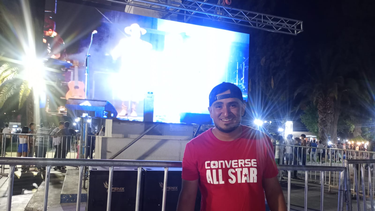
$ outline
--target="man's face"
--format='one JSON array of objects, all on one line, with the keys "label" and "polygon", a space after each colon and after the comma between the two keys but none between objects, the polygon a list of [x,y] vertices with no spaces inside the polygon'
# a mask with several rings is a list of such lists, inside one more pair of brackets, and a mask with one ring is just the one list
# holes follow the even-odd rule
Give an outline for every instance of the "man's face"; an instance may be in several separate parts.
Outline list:
[{"label": "man's face", "polygon": [[62,129],[64,128],[64,125],[59,125],[59,128]]},{"label": "man's face", "polygon": [[[215,101],[209,108],[210,115],[214,122],[216,128],[220,131],[225,133],[229,133],[233,131],[239,127],[241,122],[242,116],[243,116],[245,111],[245,107],[244,103],[240,100],[236,98],[225,98],[227,99],[223,99]],[[225,94],[229,94],[230,92],[229,90],[220,94],[219,95]]]}]

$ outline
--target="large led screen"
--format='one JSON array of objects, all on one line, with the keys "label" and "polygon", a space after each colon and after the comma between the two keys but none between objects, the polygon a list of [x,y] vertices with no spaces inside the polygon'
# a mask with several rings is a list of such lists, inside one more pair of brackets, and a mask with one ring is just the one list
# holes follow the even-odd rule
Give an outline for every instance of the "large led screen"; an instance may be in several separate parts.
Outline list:
[{"label": "large led screen", "polygon": [[[208,96],[211,89],[222,81],[236,83],[243,91],[244,97],[247,98],[247,65],[249,54],[249,35],[231,31],[142,16],[61,1],[57,1],[56,13],[52,10],[46,13],[46,25],[45,29],[51,36],[45,33],[45,37],[52,39],[50,47],[50,56],[63,60],[78,60],[80,64],[78,76],[78,81],[85,82],[85,67],[87,54],[90,54],[88,66],[89,71],[88,80],[89,98],[107,100],[113,104],[118,112],[118,118],[142,121],[145,98],[154,100],[146,100],[146,105],[154,108],[154,121],[179,123],[182,113],[196,113],[203,114],[208,113]],[[75,80],[73,72],[66,80]]]}]

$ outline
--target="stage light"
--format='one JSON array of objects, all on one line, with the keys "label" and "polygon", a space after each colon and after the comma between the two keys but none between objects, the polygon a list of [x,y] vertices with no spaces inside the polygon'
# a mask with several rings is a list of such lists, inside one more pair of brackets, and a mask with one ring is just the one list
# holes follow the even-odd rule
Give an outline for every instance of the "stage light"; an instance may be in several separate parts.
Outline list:
[{"label": "stage light", "polygon": [[24,67],[24,77],[25,79],[33,89],[33,90],[38,92],[38,93],[43,90],[44,90],[45,85],[44,76],[45,72],[45,68],[42,60],[36,58],[36,57],[31,56],[27,56],[22,59],[22,64]]},{"label": "stage light", "polygon": [[74,126],[78,125],[74,122],[73,125]]},{"label": "stage light", "polygon": [[258,119],[255,119],[254,122],[254,124],[258,126],[262,126],[263,125],[263,121]]},{"label": "stage light", "polygon": [[332,142],[330,141],[328,141],[328,145],[332,145]]},{"label": "stage light", "polygon": [[80,118],[76,118],[75,121],[75,122],[79,122],[80,120]]},{"label": "stage light", "polygon": [[87,123],[91,123],[93,121],[91,119],[87,119]]},{"label": "stage light", "polygon": [[288,135],[293,133],[293,122],[291,121],[287,121],[285,124],[285,130],[284,137],[286,140]]},{"label": "stage light", "polygon": [[278,132],[283,132],[285,130],[282,128],[278,128]]}]

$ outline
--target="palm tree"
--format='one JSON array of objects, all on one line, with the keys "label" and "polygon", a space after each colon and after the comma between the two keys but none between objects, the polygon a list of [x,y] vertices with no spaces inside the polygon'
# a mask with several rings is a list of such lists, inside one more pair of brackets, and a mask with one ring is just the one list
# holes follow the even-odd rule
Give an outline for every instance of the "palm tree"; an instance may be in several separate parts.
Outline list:
[{"label": "palm tree", "polygon": [[[20,111],[28,98],[31,97],[32,99],[31,93],[32,89],[29,83],[25,78],[24,69],[19,65],[8,62],[2,62],[0,69],[0,110],[4,105],[8,106],[17,102],[18,106],[17,107]],[[31,98],[30,100],[31,105],[26,108],[27,115],[29,118],[33,118],[33,105],[32,107],[33,102]],[[28,123],[33,120],[28,118]]]},{"label": "palm tree", "polygon": [[320,52],[316,58],[310,61],[313,70],[307,79],[295,92],[295,96],[300,95],[305,96],[304,102],[308,101],[313,103],[318,108],[318,137],[323,143],[327,143],[329,139],[336,142],[337,138],[337,125],[341,111],[341,104],[344,102],[350,102],[351,99],[359,97],[360,90],[358,85],[358,81],[349,75],[354,69],[352,65],[344,62],[346,54],[329,50],[324,52]]}]

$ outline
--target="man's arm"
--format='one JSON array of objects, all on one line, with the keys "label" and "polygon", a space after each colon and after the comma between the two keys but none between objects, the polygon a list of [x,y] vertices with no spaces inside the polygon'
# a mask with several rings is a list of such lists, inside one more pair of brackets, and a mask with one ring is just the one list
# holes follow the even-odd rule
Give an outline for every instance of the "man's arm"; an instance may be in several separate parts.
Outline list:
[{"label": "man's arm", "polygon": [[263,181],[263,185],[266,195],[267,202],[269,207],[271,211],[286,211],[286,206],[284,196],[281,187],[277,178],[277,177],[267,179],[266,177]]},{"label": "man's arm", "polygon": [[198,180],[189,181],[187,180],[182,180],[182,189],[179,198],[177,209],[177,211],[193,211],[195,207],[195,203],[198,187]]}]

